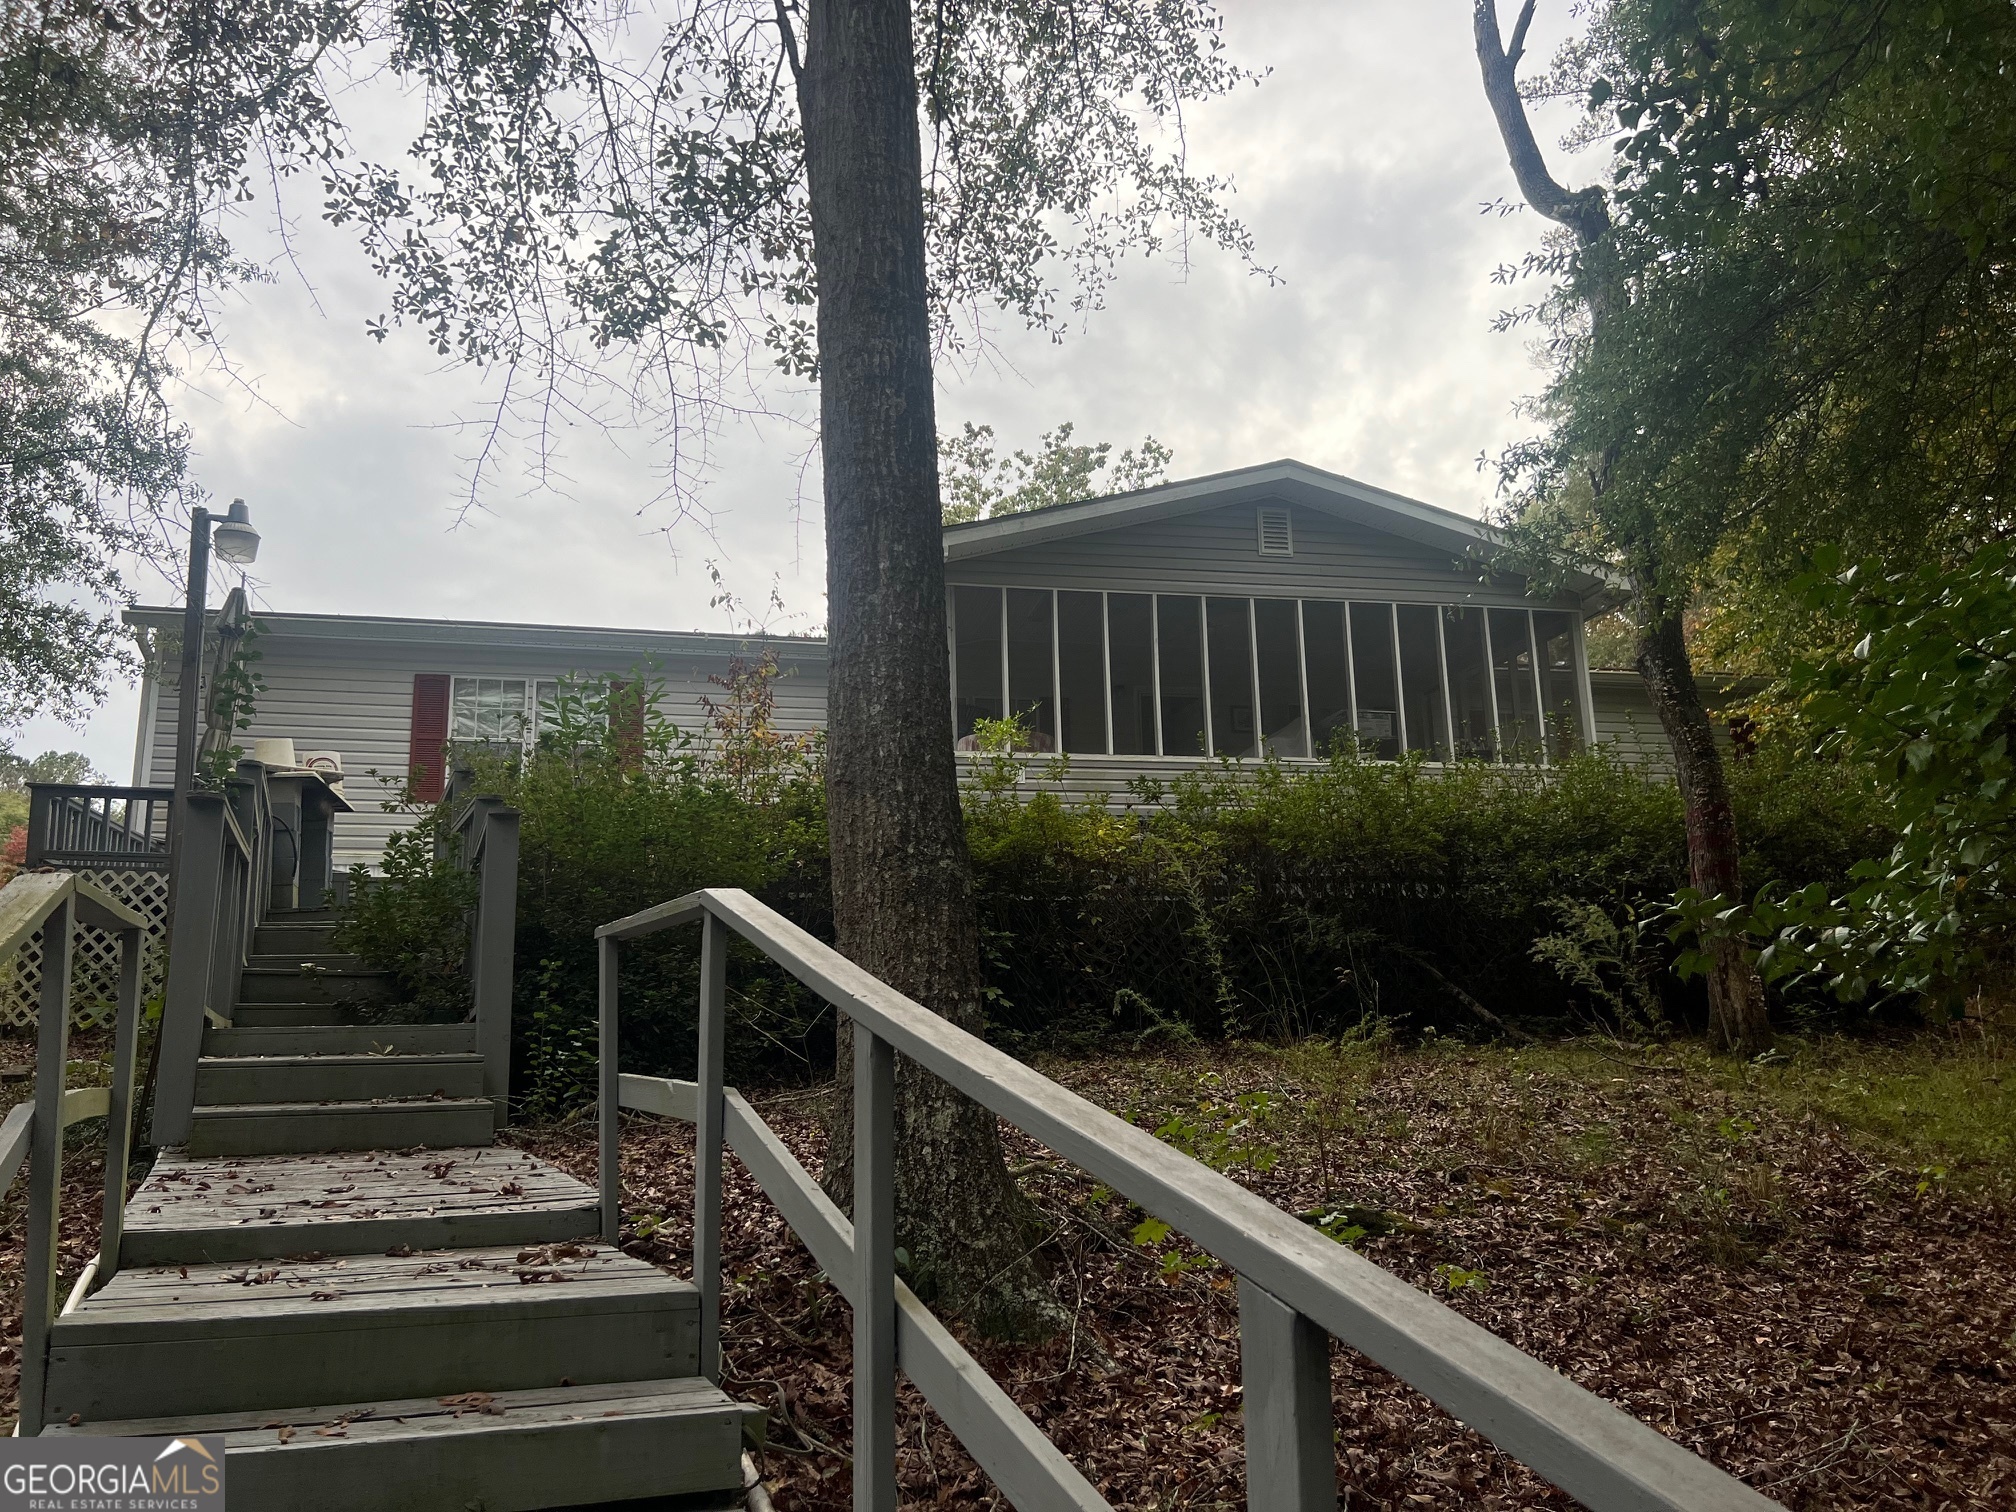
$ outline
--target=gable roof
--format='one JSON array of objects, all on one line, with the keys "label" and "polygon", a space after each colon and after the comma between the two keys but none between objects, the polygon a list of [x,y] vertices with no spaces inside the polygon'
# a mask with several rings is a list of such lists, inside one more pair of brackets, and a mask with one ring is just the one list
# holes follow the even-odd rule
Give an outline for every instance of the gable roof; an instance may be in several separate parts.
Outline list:
[{"label": "gable roof", "polygon": [[[1234,505],[1285,501],[1457,556],[1490,559],[1507,549],[1505,534],[1482,521],[1290,459],[1281,460],[1132,491],[943,527],[945,559],[955,561]],[[1626,585],[1615,575],[1595,569],[1569,574],[1568,586],[1591,610],[1614,603]]]}]

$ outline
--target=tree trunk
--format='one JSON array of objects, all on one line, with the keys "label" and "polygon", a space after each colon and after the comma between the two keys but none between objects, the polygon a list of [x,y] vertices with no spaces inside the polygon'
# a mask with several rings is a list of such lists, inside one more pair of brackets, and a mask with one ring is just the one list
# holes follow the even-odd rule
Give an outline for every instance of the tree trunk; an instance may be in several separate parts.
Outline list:
[{"label": "tree trunk", "polygon": [[[1669,609],[1641,627],[1636,661],[1673,750],[1678,787],[1683,798],[1690,882],[1704,897],[1741,898],[1739,839],[1722,758],[1693,674],[1678,612]],[[1712,959],[1708,977],[1709,1039],[1716,1048],[1752,1052],[1770,1045],[1769,1025],[1761,985],[1737,938],[1705,940]]]},{"label": "tree trunk", "polygon": [[[823,473],[829,578],[830,712],[826,769],[837,947],[862,967],[965,1029],[983,1028],[977,923],[951,735],[948,648],[913,44],[908,0],[813,0],[800,84],[817,278]],[[996,1118],[909,1062],[898,1064],[896,1113],[898,1244],[909,1252],[912,1286],[997,1332],[1028,1334],[1048,1329],[1057,1307],[1030,1260],[1026,1205],[1007,1173]],[[852,1199],[851,1036],[843,1034],[838,1103],[827,1167],[829,1188],[844,1206]]]},{"label": "tree trunk", "polygon": [[[1739,843],[1722,760],[1692,672],[1679,613],[1656,579],[1635,583],[1639,614],[1638,667],[1674,751],[1677,782],[1685,808],[1690,882],[1707,897],[1740,898]],[[1535,139],[1516,78],[1536,0],[1523,0],[1508,44],[1504,41],[1494,0],[1473,0],[1473,33],[1485,91],[1521,193],[1538,212],[1570,230],[1584,255],[1599,252],[1611,229],[1607,198],[1598,186],[1569,191],[1553,178]],[[1708,982],[1711,1044],[1748,1051],[1769,1045],[1769,1028],[1760,982],[1743,958],[1740,940],[1705,941],[1713,959]],[[1608,315],[1627,297],[1615,279],[1597,277],[1585,288],[1592,340],[1602,341]],[[1590,482],[1599,501],[1606,491],[1615,449],[1593,466]],[[1658,559],[1648,539],[1616,540],[1628,558]]]}]

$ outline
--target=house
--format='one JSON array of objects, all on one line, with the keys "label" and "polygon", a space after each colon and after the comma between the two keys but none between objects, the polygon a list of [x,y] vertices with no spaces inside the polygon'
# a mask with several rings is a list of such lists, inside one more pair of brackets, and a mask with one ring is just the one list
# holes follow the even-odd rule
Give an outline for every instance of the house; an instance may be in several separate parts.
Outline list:
[{"label": "house", "polygon": [[[1123,792],[1128,778],[1270,751],[1289,762],[1307,761],[1351,730],[1371,755],[1547,763],[1589,743],[1613,742],[1631,758],[1663,766],[1671,757],[1637,675],[1588,667],[1583,623],[1617,602],[1618,583],[1595,572],[1571,578],[1554,597],[1531,596],[1525,578],[1492,565],[1504,549],[1496,533],[1476,520],[1290,460],[945,529],[952,684],[947,739],[972,750],[978,720],[1018,716],[1031,748],[1070,754],[1067,787],[1080,793]],[[821,639],[273,612],[258,615],[261,693],[249,737],[291,737],[297,749],[340,752],[352,814],[338,816],[336,863],[374,862],[392,828],[410,821],[383,808],[412,770],[422,796],[438,791],[445,745],[532,739],[562,677],[625,677],[644,665],[662,682],[661,712],[692,726],[734,662],[769,649],[779,658],[777,724],[792,731],[824,723],[827,650]],[[150,650],[135,757],[137,786],[171,782],[176,694],[168,659]],[[179,625],[179,610],[137,608],[127,618],[150,648]]]}]

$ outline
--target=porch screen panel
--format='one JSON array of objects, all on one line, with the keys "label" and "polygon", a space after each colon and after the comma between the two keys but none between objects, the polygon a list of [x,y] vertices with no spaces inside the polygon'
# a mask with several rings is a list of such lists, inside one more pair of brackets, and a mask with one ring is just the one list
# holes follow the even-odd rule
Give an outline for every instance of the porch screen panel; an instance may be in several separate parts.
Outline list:
[{"label": "porch screen panel", "polygon": [[1213,598],[1206,600],[1208,641],[1212,753],[1218,756],[1247,757],[1257,754],[1257,714],[1250,628],[1250,601],[1245,599]]},{"label": "porch screen panel", "polygon": [[1344,603],[1304,600],[1301,605],[1313,755],[1326,757],[1336,736],[1351,731],[1350,690],[1350,667],[1346,637]]},{"label": "porch screen panel", "polygon": [[1450,706],[1454,723],[1453,746],[1458,759],[1493,760],[1496,753],[1488,672],[1485,655],[1483,610],[1469,607],[1445,606],[1442,611]]},{"label": "porch screen panel", "polygon": [[1151,595],[1111,593],[1107,601],[1114,755],[1155,755],[1157,714],[1154,693],[1154,638],[1153,601]]},{"label": "porch screen panel", "polygon": [[1541,754],[1541,736],[1530,622],[1526,610],[1494,608],[1489,611],[1491,643],[1497,696],[1501,747],[1508,760],[1537,761]]},{"label": "porch screen panel", "polygon": [[1156,595],[1156,605],[1159,663],[1162,754],[1174,756],[1205,755],[1204,733],[1207,714],[1204,699],[1201,618],[1201,599],[1196,597]]},{"label": "porch screen panel", "polygon": [[1058,672],[1062,749],[1071,753],[1102,754],[1106,751],[1104,617],[1100,593],[1060,591],[1057,596]]},{"label": "porch screen panel", "polygon": [[1540,650],[1543,699],[1542,713],[1549,759],[1559,761],[1579,750],[1582,742],[1583,718],[1580,679],[1576,665],[1574,619],[1572,613],[1557,611],[1535,611],[1533,617]]},{"label": "porch screen panel", "polygon": [[953,609],[955,620],[955,732],[962,749],[971,749],[976,719],[999,720],[1004,714],[1003,687],[1002,597],[1000,588],[960,586],[953,589]]},{"label": "porch screen panel", "polygon": [[1010,588],[1007,592],[1007,641],[1010,712],[1021,719],[1032,748],[1039,751],[1055,751],[1057,730],[1052,637],[1052,595],[1050,590]]},{"label": "porch screen panel", "polygon": [[1306,725],[1303,719],[1299,648],[1296,630],[1296,606],[1294,601],[1264,599],[1253,601],[1261,719],[1260,728],[1264,747],[1284,757],[1309,756]]},{"label": "porch screen panel", "polygon": [[1409,604],[1396,606],[1408,750],[1424,753],[1431,760],[1446,760],[1448,751],[1447,719],[1442,678],[1442,658],[1437,639],[1436,606]]},{"label": "porch screen panel", "polygon": [[1357,732],[1361,751],[1379,759],[1394,759],[1400,754],[1399,723],[1399,687],[1393,640],[1392,604],[1352,603],[1350,607],[1351,646],[1356,698]]}]

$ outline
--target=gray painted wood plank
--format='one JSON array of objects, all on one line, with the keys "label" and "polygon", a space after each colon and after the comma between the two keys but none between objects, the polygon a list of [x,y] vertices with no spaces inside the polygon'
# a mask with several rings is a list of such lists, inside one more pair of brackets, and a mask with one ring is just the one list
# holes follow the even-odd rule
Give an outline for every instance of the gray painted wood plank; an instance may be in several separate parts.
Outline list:
[{"label": "gray painted wood plank", "polygon": [[468,1023],[436,1024],[367,1024],[241,1025],[207,1030],[203,1043],[204,1054],[223,1057],[277,1055],[446,1053],[468,1053],[475,1046],[475,1026]]},{"label": "gray painted wood plank", "polygon": [[[732,1401],[701,1381],[668,1381],[495,1394],[486,1411],[455,1410],[432,1398],[355,1405],[346,1409],[149,1420],[81,1426],[73,1431],[161,1434],[224,1432],[233,1503],[301,1512],[411,1512],[415,1488],[425,1487],[429,1507],[482,1506],[486,1512],[524,1512],[578,1501],[586,1493],[610,1501],[735,1489],[740,1483],[740,1449],[745,1427],[761,1411]],[[334,1436],[314,1431],[339,1424]],[[282,1436],[281,1424],[300,1430]]]},{"label": "gray painted wood plank", "polygon": [[367,1100],[394,1097],[424,1097],[438,1092],[456,1098],[473,1098],[482,1094],[482,1060],[472,1054],[416,1054],[384,1056],[360,1055],[205,1057],[198,1062],[196,1095],[199,1105]]},{"label": "gray painted wood plank", "polygon": [[465,1146],[483,1142],[494,1135],[495,1105],[485,1098],[357,1103],[212,1105],[195,1108],[187,1147],[195,1154],[262,1154],[319,1151]]}]

